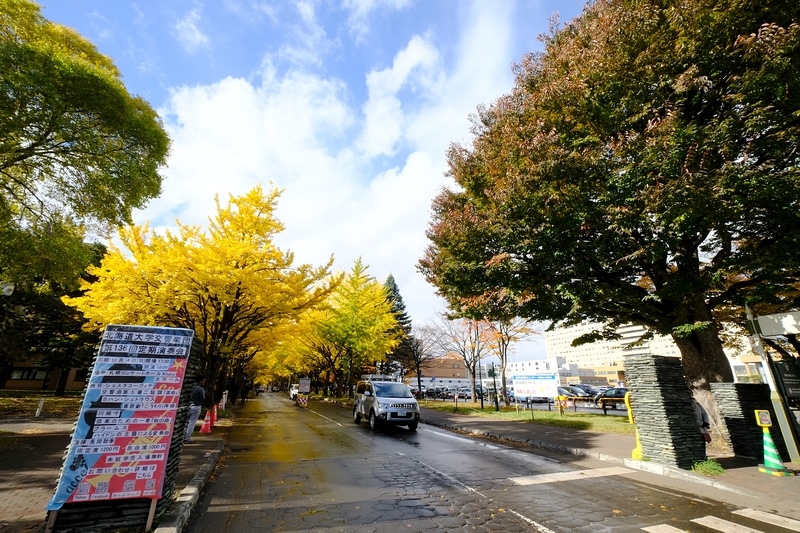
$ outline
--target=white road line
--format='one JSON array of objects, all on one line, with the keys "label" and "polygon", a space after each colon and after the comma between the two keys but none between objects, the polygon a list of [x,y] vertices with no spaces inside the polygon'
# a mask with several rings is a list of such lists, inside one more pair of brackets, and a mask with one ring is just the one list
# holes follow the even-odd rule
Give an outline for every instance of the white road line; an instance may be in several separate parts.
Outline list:
[{"label": "white road line", "polygon": [[310,412],[324,419],[334,423],[340,426],[341,427],[345,427],[341,423],[337,421],[323,415],[316,411],[311,409],[306,409]]},{"label": "white road line", "polygon": [[668,525],[655,525],[657,526],[652,526],[644,528],[641,530],[651,533],[686,533],[685,531]]},{"label": "white road line", "polygon": [[716,517],[707,516],[701,518],[690,520],[693,522],[715,530],[727,533],[763,533],[762,531],[739,525]]},{"label": "white road line", "polygon": [[633,473],[634,471],[630,469],[621,467],[608,467],[610,468],[593,469],[568,472],[509,478],[509,480],[519,485],[530,485],[550,483],[600,477],[620,475]]},{"label": "white road line", "polygon": [[462,437],[446,432],[439,431],[433,430],[427,430],[441,437],[447,438],[474,445],[476,444],[489,449],[503,449],[500,447],[489,444],[473,439]]},{"label": "white road line", "polygon": [[750,518],[786,529],[791,531],[800,532],[800,521],[767,513],[753,509],[748,508],[735,511],[732,513],[742,516]]},{"label": "white road line", "polygon": [[[414,460],[419,464],[448,480],[452,483],[461,487],[468,492],[476,494],[490,502],[494,502],[494,500],[475,489],[461,482],[452,476],[441,471],[431,465],[418,460]],[[505,508],[506,511],[512,514],[536,529],[537,533],[556,533],[543,525],[538,523],[531,519],[509,508]]]}]

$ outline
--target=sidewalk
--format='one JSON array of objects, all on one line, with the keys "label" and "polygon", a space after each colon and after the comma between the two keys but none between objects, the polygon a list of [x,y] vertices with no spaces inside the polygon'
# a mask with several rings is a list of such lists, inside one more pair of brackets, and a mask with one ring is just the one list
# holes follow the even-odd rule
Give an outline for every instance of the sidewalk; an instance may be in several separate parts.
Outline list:
[{"label": "sidewalk", "polygon": [[[46,514],[45,507],[53,495],[62,466],[64,453],[69,445],[74,421],[57,419],[0,420],[0,431],[12,433],[0,437],[0,528],[3,533],[38,533],[44,531]],[[176,479],[176,491],[178,498],[159,523],[158,533],[178,533],[185,523],[200,491],[216,465],[223,449],[223,441],[218,436],[197,434],[193,438],[193,443],[184,446],[179,469]]]},{"label": "sidewalk", "polygon": [[[636,442],[634,436],[601,433],[533,424],[516,421],[497,421],[486,418],[441,412],[423,407],[421,421],[426,424],[517,445],[531,446],[564,462],[571,462],[582,468],[602,467],[605,462],[624,466],[644,477],[647,482],[700,497],[711,498],[737,506],[753,508],[800,520],[800,476],[779,477],[759,472],[756,460],[721,457],[716,458],[726,470],[726,475],[715,478],[700,476],[685,470],[629,459]],[[0,421],[0,430],[13,435],[0,437],[0,531],[7,533],[38,533],[44,530],[45,506],[51,497],[62,465],[63,455],[69,443],[73,422],[63,420],[33,419]],[[194,434],[193,443],[185,445],[176,482],[177,499],[157,526],[156,533],[180,533],[223,451],[222,430],[211,435]],[[790,468],[798,469],[796,465],[786,465]]]},{"label": "sidewalk", "polygon": [[[498,421],[480,417],[448,413],[421,407],[421,422],[426,424],[519,445],[530,446],[558,454],[558,458],[563,461],[588,459],[621,465],[631,469],[661,476],[655,482],[690,493],[741,506],[746,506],[800,520],[800,471],[796,476],[780,477],[760,472],[757,464],[763,460],[734,457],[714,457],[726,471],[725,475],[714,477],[702,476],[687,470],[631,459],[631,453],[636,445],[635,436],[594,432],[514,421]],[[800,466],[784,463],[789,470],[799,471]]]}]

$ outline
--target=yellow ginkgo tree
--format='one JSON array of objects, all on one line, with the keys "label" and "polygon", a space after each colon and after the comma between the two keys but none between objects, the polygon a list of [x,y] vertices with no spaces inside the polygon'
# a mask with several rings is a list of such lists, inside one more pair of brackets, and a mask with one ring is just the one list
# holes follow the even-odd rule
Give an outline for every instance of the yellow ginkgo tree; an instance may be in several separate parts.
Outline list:
[{"label": "yellow ginkgo tree", "polygon": [[283,363],[297,369],[305,369],[316,375],[323,375],[332,382],[339,396],[349,391],[348,387],[365,367],[374,367],[375,363],[382,361],[400,342],[396,319],[384,285],[368,274],[368,269],[359,257],[351,270],[329,296],[325,304],[304,313],[302,323],[286,352],[288,356]]},{"label": "yellow ginkgo tree", "polygon": [[120,232],[121,247],[111,246],[100,266],[88,269],[96,281],[85,285],[83,296],[64,300],[83,312],[91,327],[100,329],[111,323],[169,326],[193,329],[202,343],[204,371],[209,389],[208,398],[215,398],[225,379],[245,362],[268,350],[275,339],[270,333],[283,323],[295,321],[299,315],[325,301],[340,279],[329,274],[333,259],[323,266],[295,265],[293,254],[279,249],[272,240],[284,227],[274,214],[281,191],[273,188],[266,195],[260,186],[241,196],[231,196],[227,205],[223,207],[217,198],[217,214],[210,219],[208,230],[177,223],[177,232],[152,233],[147,226],[130,226]]}]

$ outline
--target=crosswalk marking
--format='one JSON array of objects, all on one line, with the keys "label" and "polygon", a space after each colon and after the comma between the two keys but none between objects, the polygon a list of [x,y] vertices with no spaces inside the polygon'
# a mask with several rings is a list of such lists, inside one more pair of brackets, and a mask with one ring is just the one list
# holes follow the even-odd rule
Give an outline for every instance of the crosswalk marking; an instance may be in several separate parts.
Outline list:
[{"label": "crosswalk marking", "polygon": [[642,528],[642,530],[650,533],[685,533],[685,531],[668,525],[657,525],[649,527],[645,528]]},{"label": "crosswalk marking", "polygon": [[763,533],[762,531],[754,529],[714,517],[709,516],[691,520],[692,522],[727,533]]},{"label": "crosswalk marking", "polygon": [[608,468],[594,469],[548,474],[510,478],[511,481],[519,485],[532,485],[592,478],[619,475],[632,473],[633,471],[629,469],[621,467],[610,467]]},{"label": "crosswalk marking", "polygon": [[750,518],[786,529],[791,531],[800,532],[800,521],[771,514],[749,508],[735,511],[732,513],[742,516]]},{"label": "crosswalk marking", "polygon": [[[790,531],[800,532],[800,521],[793,519],[779,516],[753,509],[747,508],[733,511],[733,514],[745,517],[774,526],[777,526]],[[711,516],[704,517],[691,520],[693,522],[708,528],[724,533],[763,533],[762,531]],[[686,531],[665,524],[661,524],[642,528],[642,530],[649,533],[686,533]]]}]

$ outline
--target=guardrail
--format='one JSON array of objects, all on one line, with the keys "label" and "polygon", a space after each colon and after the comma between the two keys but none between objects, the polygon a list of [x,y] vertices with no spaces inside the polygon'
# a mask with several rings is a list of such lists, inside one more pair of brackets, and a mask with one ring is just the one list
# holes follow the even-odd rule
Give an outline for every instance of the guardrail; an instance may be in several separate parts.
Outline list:
[{"label": "guardrail", "polygon": [[607,408],[609,404],[613,405],[616,410],[618,404],[625,404],[625,397],[621,398],[601,398],[596,401],[596,404],[599,403],[603,410],[604,414],[607,414]]}]

